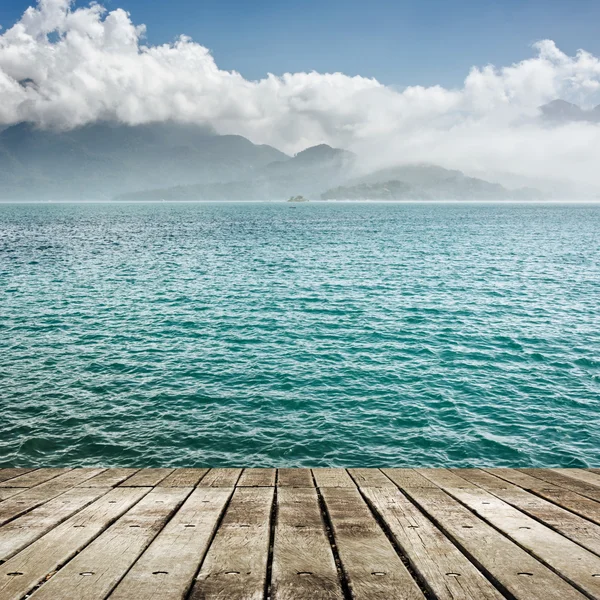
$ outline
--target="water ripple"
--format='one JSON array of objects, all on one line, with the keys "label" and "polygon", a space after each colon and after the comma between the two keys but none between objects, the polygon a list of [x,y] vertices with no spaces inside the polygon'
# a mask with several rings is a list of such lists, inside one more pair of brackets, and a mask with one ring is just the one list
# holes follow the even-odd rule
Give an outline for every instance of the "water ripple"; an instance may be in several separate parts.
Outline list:
[{"label": "water ripple", "polygon": [[0,405],[1,411],[0,466],[68,465],[421,466],[600,466],[600,238],[600,206],[486,205],[308,204],[291,211],[286,204],[64,204],[60,205],[0,205]]}]

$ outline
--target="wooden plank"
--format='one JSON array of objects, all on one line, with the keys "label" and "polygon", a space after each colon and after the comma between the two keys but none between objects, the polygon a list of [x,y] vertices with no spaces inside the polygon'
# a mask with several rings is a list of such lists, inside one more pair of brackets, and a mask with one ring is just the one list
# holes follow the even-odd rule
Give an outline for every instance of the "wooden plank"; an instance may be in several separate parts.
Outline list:
[{"label": "wooden plank", "polygon": [[158,597],[162,600],[184,600],[193,582],[194,577],[207,551],[227,503],[234,488],[196,488],[182,506],[132,568],[110,596],[110,600],[154,600]]},{"label": "wooden plank", "polygon": [[524,473],[542,480],[546,482],[569,490],[597,501],[600,501],[600,489],[583,481],[579,481],[548,469],[522,469]]},{"label": "wooden plank", "polygon": [[237,487],[272,487],[275,485],[276,475],[276,469],[270,468],[246,468],[237,483]]},{"label": "wooden plank", "polygon": [[92,478],[80,484],[79,487],[96,487],[100,488],[115,487],[137,472],[139,471],[139,469],[133,468],[112,468],[106,470]]},{"label": "wooden plank", "polygon": [[362,491],[380,517],[384,521],[396,542],[404,551],[412,567],[420,576],[437,600],[500,600],[504,598],[496,589],[453,543],[397,489],[364,487]]},{"label": "wooden plank", "polygon": [[243,470],[239,468],[216,468],[210,470],[202,479],[198,485],[200,487],[234,487],[236,484]]},{"label": "wooden plank", "polygon": [[177,469],[158,484],[159,487],[195,487],[206,474],[210,470],[206,468],[180,468],[182,469]]},{"label": "wooden plank", "polygon": [[146,469],[142,469],[132,476],[126,479],[119,485],[122,487],[152,487],[157,485],[170,474],[174,471],[174,469],[164,468],[150,468]]},{"label": "wooden plank", "polygon": [[[419,471],[451,495],[546,564],[559,573],[573,585],[593,597],[600,597],[600,578],[592,576],[600,571],[600,558],[546,526],[529,517],[492,494],[443,469],[419,469]],[[460,480],[460,486],[454,482],[453,479]]]},{"label": "wooden plank", "polygon": [[344,487],[355,488],[356,485],[348,474],[345,469],[329,468],[317,468],[312,470],[313,475],[318,488],[333,487],[338,487],[342,488]]},{"label": "wooden plank", "polygon": [[93,503],[55,528],[0,566],[0,600],[19,600],[60,566],[64,564],[139,500],[148,493],[149,488],[115,488]]},{"label": "wooden plank", "polygon": [[29,489],[30,488],[0,488],[0,502]]},{"label": "wooden plank", "polygon": [[600,527],[577,515],[519,487],[503,482],[503,487],[499,487],[498,478],[482,471],[470,470],[458,470],[457,474],[469,481],[489,491],[502,500],[548,526],[564,536],[576,542],[596,554],[600,555]]},{"label": "wooden plank", "polygon": [[0,483],[10,480],[30,472],[34,470],[33,468],[5,468],[0,470]]},{"label": "wooden plank", "polygon": [[157,488],[149,493],[124,515],[74,558],[30,597],[35,600],[54,600],[58,598],[62,600],[102,600],[106,598],[162,528],[169,517],[182,503],[191,492],[192,488]]},{"label": "wooden plank", "polygon": [[73,488],[18,518],[0,527],[0,562],[5,561],[80,510],[108,492],[108,488]]},{"label": "wooden plank", "polygon": [[486,469],[486,472],[510,482],[523,488],[532,491],[536,494],[554,503],[597,524],[600,524],[600,503],[571,491],[553,485],[515,470],[509,469]]},{"label": "wooden plank", "polygon": [[327,535],[321,513],[317,492],[314,487],[306,488],[284,487],[277,492],[277,515],[273,551],[271,599],[276,600],[308,600],[312,599],[329,600],[343,600],[344,596],[338,574],[333,553]]},{"label": "wooden plank", "polygon": [[466,553],[476,566],[494,580],[505,594],[516,600],[582,600],[586,597],[513,542],[476,516],[441,489],[437,488],[411,487],[403,490],[435,523],[444,533]]},{"label": "wooden plank", "polygon": [[382,469],[382,472],[389,478],[399,487],[402,489],[411,488],[429,488],[434,489],[438,487],[429,480],[418,473],[413,469],[404,469],[393,468],[389,469]]},{"label": "wooden plank", "polygon": [[270,518],[275,488],[264,487],[256,488],[236,488],[231,501],[202,566],[190,596],[190,600],[228,599],[262,600],[265,592],[270,535]]},{"label": "wooden plank", "polygon": [[592,486],[600,488],[600,475],[594,473],[586,470],[580,469],[557,469],[551,469],[551,471],[569,477],[578,481],[581,481]]},{"label": "wooden plank", "polygon": [[336,545],[342,564],[342,568],[355,600],[422,600],[424,596],[383,531],[379,526],[356,487],[324,487],[320,489],[331,524]]},{"label": "wooden plank", "polygon": [[65,468],[49,468],[47,469],[37,469],[14,478],[9,479],[0,483],[0,487],[9,487],[30,488],[46,482],[54,478],[66,473],[72,469]]},{"label": "wooden plank", "polygon": [[0,525],[2,525],[63,493],[89,478],[102,471],[102,469],[78,469],[76,470],[68,470],[64,474],[49,480],[44,483],[28,489],[0,503]]},{"label": "wooden plank", "polygon": [[378,469],[364,468],[350,468],[348,472],[356,484],[360,487],[385,488],[391,488],[395,489],[396,485]]},{"label": "wooden plank", "polygon": [[277,476],[277,487],[314,487],[314,483],[311,470],[304,468],[284,468],[278,469]]}]

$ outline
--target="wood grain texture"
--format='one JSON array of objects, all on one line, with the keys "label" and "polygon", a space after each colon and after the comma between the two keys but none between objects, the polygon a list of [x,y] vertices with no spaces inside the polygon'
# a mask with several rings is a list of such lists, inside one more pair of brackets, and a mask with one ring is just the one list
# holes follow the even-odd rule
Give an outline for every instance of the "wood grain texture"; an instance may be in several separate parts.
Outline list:
[{"label": "wood grain texture", "polygon": [[580,481],[598,488],[600,488],[600,475],[593,472],[582,469],[560,469],[556,468],[550,470],[550,471],[569,477],[578,481]]},{"label": "wood grain texture", "polygon": [[389,529],[396,542],[404,551],[411,565],[434,595],[437,600],[499,600],[504,597],[494,587],[454,544],[397,489],[381,488],[361,488],[363,493]]},{"label": "wood grain texture", "polygon": [[162,528],[168,518],[179,506],[191,492],[191,488],[157,488],[148,494],[74,558],[30,597],[35,600],[82,600],[104,600]]},{"label": "wood grain texture", "polygon": [[355,600],[422,600],[424,596],[383,531],[379,526],[356,487],[323,487],[321,491],[332,526],[334,538],[342,564],[343,570]]},{"label": "wood grain texture", "polygon": [[277,494],[277,514],[273,553],[272,580],[271,599],[276,600],[343,600],[343,593],[334,558],[321,513],[316,488],[282,487]]},{"label": "wood grain texture", "polygon": [[551,502],[506,482],[500,488],[497,478],[491,474],[476,470],[469,469],[457,473],[464,478],[490,492],[500,499],[553,529],[565,537],[570,539],[600,556],[600,527],[584,518]]},{"label": "wood grain texture", "polygon": [[557,472],[546,469],[522,469],[523,473],[559,487],[575,492],[581,495],[600,502],[600,488],[583,481],[577,480]]},{"label": "wood grain texture", "polygon": [[237,487],[272,487],[275,485],[276,477],[276,469],[272,468],[246,468],[243,472],[237,483]]},{"label": "wood grain texture", "polygon": [[233,488],[196,488],[175,515],[152,543],[110,596],[111,600],[183,600],[192,585],[193,579],[207,551],[225,507],[233,492]]},{"label": "wood grain texture", "polygon": [[263,600],[266,583],[270,536],[270,520],[275,488],[263,487],[236,489],[211,546],[205,558],[190,596],[190,600],[226,599],[231,600]]},{"label": "wood grain texture", "polygon": [[202,479],[198,485],[200,487],[234,487],[237,483],[243,470],[239,468],[216,468],[210,470]]},{"label": "wood grain texture", "polygon": [[317,468],[312,470],[313,475],[318,488],[335,487],[342,487],[355,488],[356,486],[352,479],[346,471],[345,469],[329,468]]},{"label": "wood grain texture", "polygon": [[586,597],[540,562],[463,506],[441,489],[437,488],[420,488],[412,487],[405,490],[407,494],[438,526],[474,563],[513,597],[518,600],[582,600]]},{"label": "wood grain texture", "polygon": [[81,487],[97,487],[101,488],[114,487],[118,485],[139,471],[139,469],[131,468],[116,468],[112,469],[108,469],[78,485]]},{"label": "wood grain texture", "polygon": [[18,518],[0,527],[0,561],[5,561],[80,510],[108,492],[108,488],[73,488]]},{"label": "wood grain texture", "polygon": [[50,468],[46,469],[40,469],[34,470],[13,478],[10,478],[0,483],[0,487],[7,487],[30,488],[48,481],[71,470],[67,468]]},{"label": "wood grain texture", "polygon": [[23,475],[30,472],[34,470],[33,468],[25,469],[27,468],[7,468],[3,469],[0,469],[0,483],[10,480]]},{"label": "wood grain texture", "polygon": [[285,468],[281,469],[278,469],[277,480],[277,487],[314,487],[314,483],[311,470],[304,468],[299,468],[295,469],[291,468]]},{"label": "wood grain texture", "polygon": [[41,582],[69,560],[108,527],[113,522],[150,491],[150,488],[115,488],[99,499],[43,536],[0,566],[0,600],[19,600]]},{"label": "wood grain texture", "polygon": [[180,469],[177,469],[158,484],[159,487],[195,487],[207,473],[210,470],[206,468],[184,468]]},{"label": "wood grain texture", "polygon": [[132,476],[124,480],[120,485],[123,487],[152,487],[157,485],[169,475],[173,473],[174,469],[160,468],[150,468],[140,470]]},{"label": "wood grain texture", "polygon": [[0,503],[0,526],[25,513],[67,491],[73,487],[102,471],[102,469],[78,469],[76,470],[68,470],[62,474],[34,487],[29,488]]},{"label": "wood grain texture", "polygon": [[553,569],[558,572],[575,586],[594,597],[600,597],[600,578],[593,575],[600,573],[600,558],[587,550],[515,508],[487,491],[444,469],[419,470],[448,493]]},{"label": "wood grain texture", "polygon": [[354,481],[359,487],[382,488],[389,488],[393,489],[397,487],[383,472],[378,469],[362,468],[352,468],[347,470]]},{"label": "wood grain texture", "polygon": [[1,502],[18,494],[29,489],[30,488],[0,488],[0,502]]},{"label": "wood grain texture", "polygon": [[382,472],[389,478],[399,487],[402,489],[411,488],[434,488],[438,487],[425,477],[416,472],[414,469],[395,469],[382,469]]}]

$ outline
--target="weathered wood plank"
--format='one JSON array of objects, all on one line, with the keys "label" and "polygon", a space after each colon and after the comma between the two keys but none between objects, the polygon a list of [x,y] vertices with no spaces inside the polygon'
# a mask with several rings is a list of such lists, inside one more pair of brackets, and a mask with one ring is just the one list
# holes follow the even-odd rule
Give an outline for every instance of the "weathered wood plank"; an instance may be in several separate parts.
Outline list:
[{"label": "weathered wood plank", "polygon": [[397,489],[363,487],[362,491],[380,517],[385,522],[397,544],[403,549],[412,567],[426,584],[437,600],[500,600],[504,598],[482,574],[434,524],[420,511]]},{"label": "weathered wood plank", "polygon": [[110,488],[74,488],[61,495],[41,505],[20,517],[0,527],[0,561],[5,561],[80,510],[108,492]]},{"label": "weathered wood plank", "polygon": [[229,599],[262,600],[266,586],[267,564],[269,550],[270,528],[270,518],[275,488],[263,487],[255,488],[236,488],[228,508],[205,559],[190,596],[190,600]]},{"label": "weathered wood plank", "polygon": [[530,475],[546,482],[577,493],[600,502],[600,489],[590,484],[586,483],[547,469],[522,469],[523,473]]},{"label": "weathered wood plank", "polygon": [[534,492],[538,495],[554,503],[595,523],[600,525],[600,503],[571,491],[559,487],[512,469],[485,469],[485,471],[499,478],[523,488]]},{"label": "weathered wood plank", "polygon": [[461,477],[492,493],[497,497],[539,521],[549,526],[556,531],[594,553],[600,555],[600,527],[581,517],[519,487],[503,482],[503,487],[499,486],[498,481],[502,481],[491,474],[473,469],[456,470]]},{"label": "weathered wood plank", "polygon": [[30,472],[34,470],[33,468],[5,468],[0,470],[0,483],[10,480],[23,475]]},{"label": "weathered wood plank", "polygon": [[50,480],[66,473],[72,469],[65,468],[49,468],[47,469],[37,469],[16,477],[4,481],[0,483],[0,487],[7,487],[30,488],[46,482]]},{"label": "weathered wood plank", "polygon": [[182,469],[177,469],[158,484],[159,487],[195,487],[206,474],[210,470],[207,468],[180,468]]},{"label": "weathered wood plank", "polygon": [[438,488],[408,487],[403,490],[435,523],[439,528],[467,554],[477,567],[482,570],[515,600],[582,600],[586,597],[540,562],[463,506],[445,492]]},{"label": "weathered wood plank", "polygon": [[338,487],[342,488],[344,487],[355,488],[356,486],[352,479],[346,471],[345,469],[329,468],[316,468],[311,470],[318,488],[333,487]]},{"label": "weathered wood plank", "polygon": [[174,471],[174,469],[168,468],[149,468],[140,470],[132,476],[124,480],[120,485],[122,487],[152,487],[157,485],[164,479]]},{"label": "weathered wood plank", "polygon": [[277,487],[299,487],[303,488],[308,487],[314,487],[314,483],[311,470],[306,468],[284,468],[278,469],[277,478]]},{"label": "weathered wood plank", "polygon": [[64,564],[151,490],[147,488],[115,488],[102,497],[43,536],[0,566],[0,600],[19,600],[60,566]]},{"label": "weathered wood plank", "polygon": [[162,600],[183,600],[192,585],[194,577],[207,551],[229,498],[234,488],[196,488],[175,515],[139,559],[110,596],[110,600],[154,600],[158,598]]},{"label": "weathered wood plank", "polygon": [[0,503],[0,526],[65,492],[102,471],[102,469],[78,469],[76,470],[67,470],[65,473],[36,486],[28,489]]},{"label": "weathered wood plank", "polygon": [[458,500],[553,569],[557,571],[574,586],[594,597],[600,597],[600,578],[592,576],[600,571],[600,558],[546,526],[531,518],[487,491],[444,469],[420,469],[419,472],[424,475],[453,497]]},{"label": "weathered wood plank", "polygon": [[385,475],[379,469],[365,468],[349,468],[348,472],[356,484],[360,487],[383,488],[390,488],[395,489],[396,485]]},{"label": "weathered wood plank", "polygon": [[209,471],[202,479],[198,485],[198,487],[234,487],[237,483],[242,472],[242,468],[214,468]]},{"label": "weathered wood plank", "polygon": [[271,599],[276,600],[343,600],[344,597],[333,554],[327,535],[321,513],[317,492],[314,487],[306,488],[282,487],[277,493],[277,516],[273,552]]},{"label": "weathered wood plank", "polygon": [[356,487],[324,487],[320,489],[331,524],[342,567],[355,600],[409,600],[423,599],[424,596],[383,531],[379,526]]},{"label": "weathered wood plank", "polygon": [[192,488],[157,488],[149,493],[124,515],[74,558],[30,597],[35,600],[82,600],[102,600],[106,598],[162,528],[169,517],[181,504],[191,492]]},{"label": "weathered wood plank", "polygon": [[246,468],[243,472],[237,483],[237,487],[272,487],[275,485],[276,475],[276,469],[272,468]]},{"label": "weathered wood plank", "polygon": [[115,487],[139,471],[137,468],[112,468],[106,470],[92,478],[80,484],[79,487],[96,487],[100,488]]},{"label": "weathered wood plank", "polygon": [[590,485],[596,487],[600,488],[600,475],[583,469],[560,469],[556,468],[550,470],[557,473],[585,483]]},{"label": "weathered wood plank", "polygon": [[0,502],[1,502],[18,494],[29,489],[30,488],[0,488]]},{"label": "weathered wood plank", "polygon": [[429,480],[418,473],[413,469],[406,469],[393,468],[389,469],[382,469],[382,472],[389,478],[399,487],[403,489],[406,488],[430,488],[434,489],[438,487]]}]

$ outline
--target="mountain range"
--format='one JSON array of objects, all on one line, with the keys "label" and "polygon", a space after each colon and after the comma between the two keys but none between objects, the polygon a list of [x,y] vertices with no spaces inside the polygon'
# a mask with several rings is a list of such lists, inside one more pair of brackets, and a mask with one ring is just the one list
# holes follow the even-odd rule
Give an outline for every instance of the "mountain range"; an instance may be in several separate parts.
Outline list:
[{"label": "mountain range", "polygon": [[510,190],[501,185],[433,165],[403,165],[367,173],[353,153],[321,144],[290,156],[268,145],[256,145],[244,137],[233,135],[219,135],[207,127],[166,123],[132,126],[108,123],[100,123],[67,131],[43,130],[24,122],[0,131],[0,200],[282,200],[297,194],[314,199],[447,199],[472,200],[539,199],[542,193],[532,189]]}]

